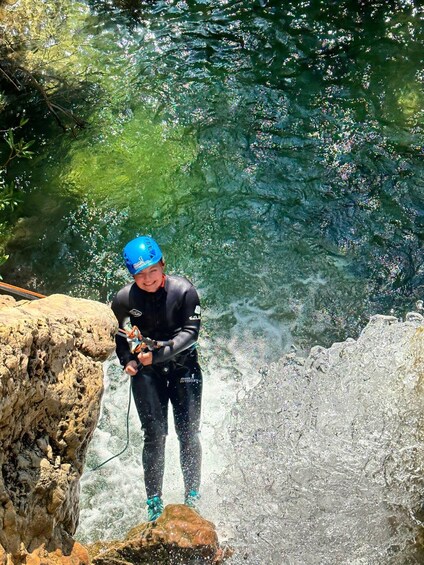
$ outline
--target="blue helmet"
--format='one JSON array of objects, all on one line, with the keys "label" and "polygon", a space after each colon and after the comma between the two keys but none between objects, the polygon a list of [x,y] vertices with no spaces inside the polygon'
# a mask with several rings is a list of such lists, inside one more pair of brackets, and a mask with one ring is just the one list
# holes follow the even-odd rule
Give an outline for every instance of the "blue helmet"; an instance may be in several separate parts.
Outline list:
[{"label": "blue helmet", "polygon": [[158,245],[153,238],[146,236],[140,236],[127,243],[123,250],[123,256],[127,267],[131,275],[135,275],[147,268],[159,262],[162,258],[162,253]]}]

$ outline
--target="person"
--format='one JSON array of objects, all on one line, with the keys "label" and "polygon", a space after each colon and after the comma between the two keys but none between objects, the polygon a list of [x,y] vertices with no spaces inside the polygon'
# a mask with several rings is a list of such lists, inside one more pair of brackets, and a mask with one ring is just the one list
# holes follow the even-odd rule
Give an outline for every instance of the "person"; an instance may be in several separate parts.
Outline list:
[{"label": "person", "polygon": [[163,511],[162,491],[165,459],[165,442],[168,431],[167,417],[169,400],[172,406],[176,431],[179,442],[181,467],[183,476],[185,493],[184,500],[187,505],[197,510],[199,495],[201,467],[201,445],[199,435],[202,387],[202,373],[198,361],[196,346],[200,328],[201,312],[199,297],[195,287],[184,277],[165,274],[165,262],[159,246],[150,236],[139,236],[127,243],[123,251],[125,263],[134,280],[118,291],[112,303],[112,309],[118,321],[119,326],[122,330],[129,319],[131,326],[137,326],[144,337],[160,341],[172,340],[171,344],[149,351],[142,351],[137,354],[131,353],[128,341],[121,335],[116,335],[116,351],[120,362],[131,378],[132,392],[144,435],[144,442],[142,459],[146,492],[148,521],[156,520]]}]

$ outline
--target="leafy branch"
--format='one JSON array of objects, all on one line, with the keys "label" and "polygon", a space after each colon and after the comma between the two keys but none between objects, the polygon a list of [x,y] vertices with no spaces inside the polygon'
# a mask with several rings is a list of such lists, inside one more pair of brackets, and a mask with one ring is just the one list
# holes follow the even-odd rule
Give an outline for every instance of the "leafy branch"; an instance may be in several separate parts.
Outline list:
[{"label": "leafy branch", "polygon": [[16,196],[16,190],[13,182],[5,185],[0,189],[0,212],[4,211],[6,208],[15,209],[18,204],[22,201]]},{"label": "leafy branch", "polygon": [[[35,74],[24,67],[4,59],[0,63],[0,73],[6,81],[12,85],[15,90],[21,93],[25,85],[35,89],[40,95],[48,110],[53,116],[61,129],[65,132],[69,130],[75,135],[75,128],[84,128],[85,122],[68,108],[57,102],[54,98],[54,88],[52,95],[49,91],[50,89],[44,86],[41,81]],[[43,77],[53,80],[57,83],[63,83],[56,77]],[[70,128],[67,121],[71,123]]]},{"label": "leafy branch", "polygon": [[[52,114],[60,127],[66,132],[68,127],[63,120],[63,116],[67,118],[72,122],[74,127],[82,128],[85,126],[85,122],[68,109],[54,101],[52,97],[37,78],[29,71],[21,67],[17,67],[26,77],[29,83],[41,94],[42,98],[51,114]],[[72,131],[75,128],[71,127]]]},{"label": "leafy branch", "polygon": [[[35,140],[25,141],[24,138],[17,140],[15,136],[16,130],[23,128],[28,121],[28,118],[21,118],[18,126],[12,127],[6,130],[0,132],[4,134],[4,139],[9,148],[9,153],[4,163],[0,167],[0,214],[8,210],[13,211],[22,200],[18,197],[18,192],[14,182],[6,183],[5,178],[7,172],[7,168],[11,161],[17,158],[32,158],[34,153],[29,148],[34,144]],[[9,256],[1,252],[0,248],[0,266],[6,262]],[[4,225],[0,224],[0,232]],[[0,280],[3,278],[0,275]]]},{"label": "leafy branch", "polygon": [[5,171],[12,160],[18,158],[22,157],[27,158],[32,158],[34,152],[28,149],[34,144],[35,140],[26,141],[22,138],[16,142],[14,135],[14,130],[22,127],[28,122],[28,118],[21,118],[19,126],[6,130],[4,138],[6,142],[10,149],[10,151],[6,161],[3,163],[2,168]]}]

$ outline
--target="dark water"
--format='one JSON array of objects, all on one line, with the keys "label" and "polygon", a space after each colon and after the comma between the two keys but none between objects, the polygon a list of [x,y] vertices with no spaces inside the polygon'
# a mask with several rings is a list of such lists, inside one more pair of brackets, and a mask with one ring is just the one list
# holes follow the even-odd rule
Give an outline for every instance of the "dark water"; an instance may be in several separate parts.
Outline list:
[{"label": "dark water", "polygon": [[247,381],[263,362],[275,360],[292,345],[303,348],[356,336],[372,312],[403,314],[423,295],[424,276],[423,93],[423,9],[418,1],[377,2],[367,1],[166,1],[137,4],[136,12],[104,2],[68,3],[69,19],[52,51],[51,61],[67,59],[62,72],[83,74],[86,80],[81,98],[74,102],[74,109],[86,118],[89,126],[75,138],[60,136],[36,110],[29,125],[32,135],[40,141],[35,159],[11,171],[26,190],[9,245],[10,258],[1,271],[5,280],[47,292],[63,292],[107,301],[127,278],[119,255],[124,244],[137,233],[151,233],[162,245],[170,271],[187,274],[199,287],[205,309],[203,355],[207,374],[229,381]]},{"label": "dark water", "polygon": [[170,269],[188,274],[201,287],[205,304],[220,315],[219,330],[230,331],[235,322],[235,312],[263,312],[268,323],[280,333],[279,345],[325,343],[356,333],[371,311],[405,311],[423,292],[422,242],[424,225],[422,149],[422,9],[415,2],[198,2],[155,2],[143,4],[136,15],[94,2],[84,11],[81,4],[71,3],[68,11],[78,24],[78,44],[68,62],[67,71],[85,68],[90,87],[76,109],[88,117],[89,127],[74,140],[42,133],[40,124],[33,119],[34,135],[44,136],[46,145],[19,176],[28,189],[10,245],[11,258],[1,271],[6,280],[31,284],[39,290],[108,299],[124,280],[119,254],[123,244],[137,232],[153,233],[164,247]]}]

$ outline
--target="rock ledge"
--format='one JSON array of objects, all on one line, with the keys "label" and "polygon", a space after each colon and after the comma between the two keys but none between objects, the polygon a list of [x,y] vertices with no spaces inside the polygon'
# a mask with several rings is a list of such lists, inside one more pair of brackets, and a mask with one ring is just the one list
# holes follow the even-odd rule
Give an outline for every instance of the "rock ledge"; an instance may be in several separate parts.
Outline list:
[{"label": "rock ledge", "polygon": [[220,548],[214,525],[187,506],[174,504],[166,506],[160,518],[154,522],[141,524],[130,531],[124,541],[99,542],[90,546],[89,553],[95,565],[127,565],[131,564],[148,565],[159,563],[166,565],[199,565],[207,563],[213,563],[218,564],[231,555],[230,548]]},{"label": "rock ledge", "polygon": [[113,350],[116,321],[109,307],[96,302],[59,295],[55,295],[41,300],[16,302],[10,299],[2,299],[0,305],[0,565],[61,563],[71,565],[88,564],[88,555],[85,549],[71,538],[78,524],[79,508],[79,481],[83,468],[87,447],[97,424],[103,387],[103,368],[101,364]]}]

